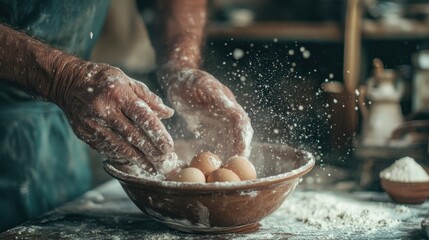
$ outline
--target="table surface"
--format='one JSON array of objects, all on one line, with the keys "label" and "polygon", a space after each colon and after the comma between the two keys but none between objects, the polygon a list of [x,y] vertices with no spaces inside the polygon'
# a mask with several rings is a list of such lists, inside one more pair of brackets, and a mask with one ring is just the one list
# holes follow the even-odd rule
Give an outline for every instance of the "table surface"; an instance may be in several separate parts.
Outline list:
[{"label": "table surface", "polygon": [[[239,234],[202,235],[185,233],[170,229],[146,216],[131,202],[116,180],[112,180],[88,192],[80,198],[64,205],[46,214],[0,234],[0,239],[185,239],[330,239],[425,239],[420,224],[423,219],[429,215],[429,201],[420,205],[402,205],[393,203],[386,194],[373,192],[337,192],[325,190],[317,191],[310,191],[297,188],[278,210],[271,215],[261,221],[259,230],[253,233]],[[364,222],[371,217],[376,219],[374,226],[369,226]],[[385,222],[377,219],[378,215],[382,219],[384,215],[390,224],[383,226]],[[353,222],[349,223],[342,220],[348,218]],[[320,202],[320,209],[313,204]],[[397,222],[392,225],[392,218]]]}]

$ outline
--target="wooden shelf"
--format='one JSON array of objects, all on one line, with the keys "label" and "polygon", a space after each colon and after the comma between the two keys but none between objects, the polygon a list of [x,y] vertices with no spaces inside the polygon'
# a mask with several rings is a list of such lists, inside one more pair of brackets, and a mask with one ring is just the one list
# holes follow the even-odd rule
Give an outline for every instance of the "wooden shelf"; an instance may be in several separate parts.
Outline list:
[{"label": "wooden shelf", "polygon": [[258,23],[253,23],[252,25],[240,27],[216,23],[210,23],[207,29],[209,38],[228,38],[241,39],[264,40],[272,40],[276,38],[280,40],[297,40],[314,41],[337,42],[343,41],[343,34],[341,28],[338,23],[332,22],[311,23],[303,22],[262,22]]},{"label": "wooden shelf", "polygon": [[[241,27],[213,22],[208,25],[207,32],[209,38],[215,38],[225,39],[232,38],[237,39],[266,40],[271,41],[275,38],[280,40],[293,41],[336,42],[342,42],[344,38],[342,26],[338,23],[334,22],[322,22],[318,23],[300,22],[264,22],[254,23],[250,25]],[[362,40],[412,40],[429,39],[429,23],[420,21],[404,19],[394,23],[383,21],[364,20],[362,24]]]},{"label": "wooden shelf", "polygon": [[409,40],[416,39],[414,40],[423,39],[429,39],[429,23],[420,21],[404,19],[395,22],[364,20],[362,26],[362,35],[363,39],[370,40]]}]

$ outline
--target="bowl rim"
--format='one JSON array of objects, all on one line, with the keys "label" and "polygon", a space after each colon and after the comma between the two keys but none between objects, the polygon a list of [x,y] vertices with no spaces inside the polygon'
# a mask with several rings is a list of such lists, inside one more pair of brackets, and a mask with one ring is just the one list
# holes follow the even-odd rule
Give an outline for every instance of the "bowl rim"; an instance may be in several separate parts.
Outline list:
[{"label": "bowl rim", "polygon": [[154,180],[139,177],[128,174],[118,170],[107,160],[103,161],[103,168],[108,174],[122,183],[131,184],[136,187],[148,189],[147,188],[167,190],[178,191],[198,190],[200,192],[204,191],[217,192],[245,190],[269,186],[282,183],[289,183],[297,180],[309,172],[315,166],[315,159],[314,155],[307,151],[296,149],[298,151],[302,153],[307,160],[305,164],[299,167],[283,173],[271,176],[260,178],[253,180],[249,180],[238,182],[233,182],[228,184],[210,183],[199,183],[177,182]]}]

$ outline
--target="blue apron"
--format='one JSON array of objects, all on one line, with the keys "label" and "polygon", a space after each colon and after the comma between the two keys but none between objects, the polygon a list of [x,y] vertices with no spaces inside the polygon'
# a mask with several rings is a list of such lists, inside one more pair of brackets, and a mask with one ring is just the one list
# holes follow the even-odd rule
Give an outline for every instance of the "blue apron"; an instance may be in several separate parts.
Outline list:
[{"label": "blue apron", "polygon": [[[0,231],[7,229],[28,219],[39,215],[55,207],[80,195],[91,187],[91,178],[86,145],[74,135],[62,110],[52,103],[38,101],[11,85],[0,81],[0,210]],[[101,30],[110,2],[106,0],[65,0],[61,1],[47,0],[22,1],[10,0],[0,0],[0,22],[19,30],[39,39],[48,44],[83,58],[88,58],[95,41]]]}]

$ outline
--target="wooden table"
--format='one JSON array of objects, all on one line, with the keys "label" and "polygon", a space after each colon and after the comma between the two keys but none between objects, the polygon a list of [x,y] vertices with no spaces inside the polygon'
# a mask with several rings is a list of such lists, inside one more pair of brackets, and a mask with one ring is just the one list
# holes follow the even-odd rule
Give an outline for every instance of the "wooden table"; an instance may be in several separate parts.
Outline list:
[{"label": "wooden table", "polygon": [[[393,204],[385,193],[361,192],[347,193],[327,191],[305,191],[298,188],[280,208],[270,216],[261,221],[260,229],[254,233],[242,234],[201,235],[184,233],[170,229],[155,221],[143,215],[128,198],[116,180],[112,180],[89,192],[80,198],[46,214],[0,234],[0,239],[140,239],[257,239],[387,239],[424,239],[420,226],[420,221],[429,214],[429,201],[422,205],[408,205],[404,206]],[[349,201],[364,205],[378,206],[382,204],[385,209],[399,208],[414,212],[413,216],[404,218],[401,223],[393,228],[385,229],[375,229],[371,231],[353,231],[336,225],[334,229],[323,229],[310,225],[303,220],[286,214],[287,207],[291,210],[298,208],[306,208],[299,203],[302,197],[329,198],[337,195],[341,196],[343,205]]]}]

